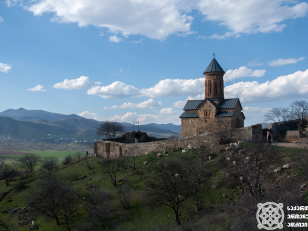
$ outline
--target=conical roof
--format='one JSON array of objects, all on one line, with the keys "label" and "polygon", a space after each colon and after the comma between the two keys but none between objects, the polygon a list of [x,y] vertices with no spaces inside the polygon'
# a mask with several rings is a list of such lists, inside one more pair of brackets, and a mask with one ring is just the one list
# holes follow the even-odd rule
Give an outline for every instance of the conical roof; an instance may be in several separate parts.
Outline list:
[{"label": "conical roof", "polygon": [[211,72],[221,72],[225,73],[225,72],[219,64],[215,58],[213,58],[213,59],[206,69],[203,74]]}]

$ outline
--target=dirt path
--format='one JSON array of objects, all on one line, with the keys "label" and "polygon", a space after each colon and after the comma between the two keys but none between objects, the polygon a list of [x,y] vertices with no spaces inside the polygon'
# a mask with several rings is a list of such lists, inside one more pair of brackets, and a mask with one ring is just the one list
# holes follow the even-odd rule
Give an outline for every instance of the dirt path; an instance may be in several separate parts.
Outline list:
[{"label": "dirt path", "polygon": [[272,145],[287,147],[294,148],[303,148],[307,148],[307,144],[306,145],[306,147],[304,146],[305,144],[301,143],[295,143],[279,142],[272,142]]}]

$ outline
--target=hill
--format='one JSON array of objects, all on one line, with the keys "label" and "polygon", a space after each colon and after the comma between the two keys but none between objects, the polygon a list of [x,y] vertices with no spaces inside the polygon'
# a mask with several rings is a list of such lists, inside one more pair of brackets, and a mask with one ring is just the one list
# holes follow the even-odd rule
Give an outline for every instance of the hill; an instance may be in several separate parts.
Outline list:
[{"label": "hill", "polygon": [[20,109],[9,109],[4,111],[0,113],[0,116],[3,116],[12,118],[18,120],[35,120],[39,119],[50,120],[58,120],[62,119],[73,118],[77,119],[78,118],[83,118],[79,116],[74,114],[69,115],[65,115],[57,113],[53,113],[42,110],[27,110],[23,108],[18,108]]}]

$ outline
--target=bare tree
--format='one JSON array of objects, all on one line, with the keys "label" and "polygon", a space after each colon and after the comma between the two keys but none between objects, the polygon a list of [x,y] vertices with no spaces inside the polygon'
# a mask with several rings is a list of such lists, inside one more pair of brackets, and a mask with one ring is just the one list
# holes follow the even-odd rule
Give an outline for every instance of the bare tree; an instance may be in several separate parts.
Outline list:
[{"label": "bare tree", "polygon": [[231,128],[231,126],[227,121],[223,120],[219,120],[214,123],[213,128],[214,129],[218,132],[219,139],[219,143],[222,144],[227,144],[231,142],[234,132]]},{"label": "bare tree", "polygon": [[43,162],[42,168],[46,171],[48,176],[51,177],[52,171],[56,169],[58,160],[56,157],[45,157],[42,162]]},{"label": "bare tree", "polygon": [[288,107],[280,107],[276,108],[273,108],[268,112],[264,114],[265,121],[269,121],[276,122],[276,121],[280,122],[289,120],[291,118],[290,115],[290,111]]},{"label": "bare tree", "polygon": [[106,136],[108,140],[113,140],[118,136],[124,132],[125,132],[125,127],[123,124],[116,122],[109,121],[105,121],[101,123],[97,129],[97,133],[95,133],[99,136],[104,135]]},{"label": "bare tree", "polygon": [[265,144],[254,144],[244,150],[239,151],[238,149],[233,151],[235,153],[231,158],[231,162],[233,162],[229,164],[229,170],[234,179],[234,180],[241,181],[246,185],[248,191],[252,197],[259,201],[262,197],[264,192],[264,186],[267,184],[273,184],[275,180],[274,171],[270,166],[276,166],[279,160],[279,154],[276,148]]},{"label": "bare tree", "polygon": [[18,159],[18,161],[21,167],[25,169],[27,171],[31,172],[33,171],[35,166],[37,165],[40,160],[40,157],[36,155],[26,155],[22,156],[22,157]]},{"label": "bare tree", "polygon": [[200,200],[200,192],[206,185],[206,180],[209,178],[210,174],[206,169],[205,163],[201,160],[203,159],[201,157],[200,160],[195,160],[191,157],[189,156],[185,156],[182,162],[186,164],[187,172],[187,174],[189,178],[189,185],[190,185],[192,190],[193,190],[196,203],[197,211],[201,211],[202,210],[202,206]]},{"label": "bare tree", "polygon": [[84,218],[85,221],[90,223],[84,225],[85,227],[81,230],[93,230],[97,231],[106,230],[111,230],[112,225],[111,222],[110,214],[113,210],[109,200],[109,196],[105,191],[101,190],[100,191],[96,191],[92,192],[88,195],[88,199],[89,198],[87,203],[84,207],[86,214]]},{"label": "bare tree", "polygon": [[127,185],[122,185],[118,187],[117,188],[117,195],[120,202],[124,210],[128,210],[130,208],[131,204],[131,195],[132,197],[131,187]]},{"label": "bare tree", "polygon": [[114,186],[117,186],[117,176],[119,172],[123,167],[123,159],[121,158],[116,158],[118,159],[110,160],[105,159],[101,161],[101,165],[104,173],[107,173],[110,177],[111,181]]},{"label": "bare tree", "polygon": [[4,179],[6,183],[6,186],[9,186],[10,184],[11,179],[17,175],[18,173],[14,168],[14,167],[8,164],[4,164],[0,166],[0,180]]},{"label": "bare tree", "polygon": [[70,231],[71,229],[69,225],[69,222],[76,210],[77,202],[76,197],[78,197],[77,191],[70,185],[66,184],[60,180],[55,178],[48,178],[40,183],[37,191],[31,194],[29,201],[29,205],[39,213],[48,217],[54,218],[58,226],[60,223],[59,218],[62,214],[65,220],[67,228]]},{"label": "bare tree", "polygon": [[188,176],[186,167],[181,161],[177,160],[170,160],[166,161],[162,161],[154,168],[155,172],[154,176],[149,180],[148,185],[148,194],[149,200],[153,203],[161,204],[170,208],[174,211],[176,225],[181,225],[180,216],[180,210],[182,203],[188,199],[193,193],[193,191],[189,183],[190,176]]},{"label": "bare tree", "polygon": [[308,115],[308,102],[303,100],[301,101],[295,101],[291,103],[290,108],[290,113],[292,118],[296,119],[300,119],[302,122]]}]

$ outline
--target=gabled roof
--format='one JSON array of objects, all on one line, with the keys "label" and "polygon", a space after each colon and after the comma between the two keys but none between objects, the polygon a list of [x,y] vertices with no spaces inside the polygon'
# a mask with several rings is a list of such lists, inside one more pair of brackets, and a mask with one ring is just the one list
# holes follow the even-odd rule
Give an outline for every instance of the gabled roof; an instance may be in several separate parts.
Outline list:
[{"label": "gabled roof", "polygon": [[213,59],[206,69],[203,74],[211,72],[221,72],[225,73],[225,72],[219,64],[215,58],[213,58]]},{"label": "gabled roof", "polygon": [[233,109],[235,108],[237,103],[239,100],[238,98],[235,98],[231,99],[224,99],[220,104],[218,107],[220,109]]},{"label": "gabled roof", "polygon": [[198,115],[198,113],[187,113],[183,112],[179,118],[199,118]]},{"label": "gabled roof", "polygon": [[217,108],[218,107],[217,104],[210,99],[208,98],[206,98],[213,106]]},{"label": "gabled roof", "polygon": [[184,110],[196,110],[199,105],[204,101],[202,100],[188,100],[185,105],[183,109]]},{"label": "gabled roof", "polygon": [[234,113],[234,111],[230,112],[220,112],[215,115],[215,117],[232,117]]}]

